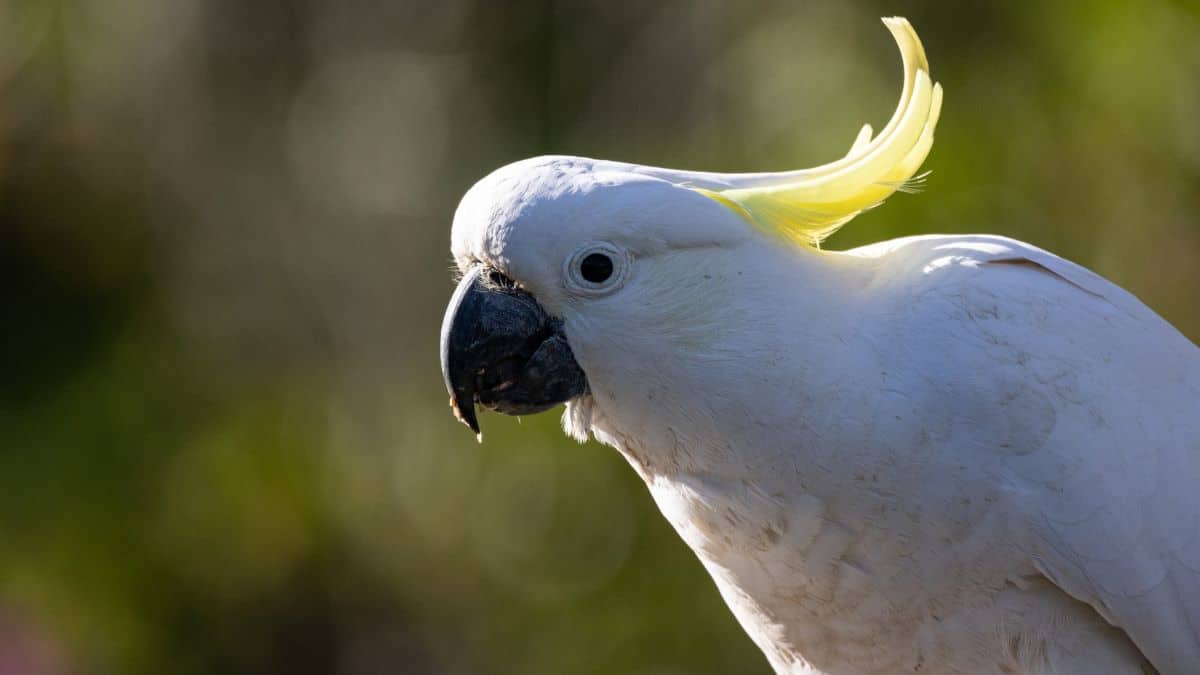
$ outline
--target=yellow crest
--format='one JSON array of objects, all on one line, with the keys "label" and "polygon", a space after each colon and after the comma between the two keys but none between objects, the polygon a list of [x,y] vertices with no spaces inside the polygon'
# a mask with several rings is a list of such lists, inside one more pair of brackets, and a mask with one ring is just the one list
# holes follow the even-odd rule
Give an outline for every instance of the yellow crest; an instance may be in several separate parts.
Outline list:
[{"label": "yellow crest", "polygon": [[915,31],[905,18],[893,17],[882,19],[898,44],[903,61],[904,83],[900,101],[890,121],[873,140],[870,124],[863,127],[847,155],[841,159],[819,167],[782,173],[745,175],[743,180],[727,180],[727,187],[694,189],[733,209],[759,227],[790,240],[814,247],[859,213],[877,205],[898,190],[914,191],[925,176],[914,176],[930,151],[942,101],[942,87],[932,82],[923,47]]}]

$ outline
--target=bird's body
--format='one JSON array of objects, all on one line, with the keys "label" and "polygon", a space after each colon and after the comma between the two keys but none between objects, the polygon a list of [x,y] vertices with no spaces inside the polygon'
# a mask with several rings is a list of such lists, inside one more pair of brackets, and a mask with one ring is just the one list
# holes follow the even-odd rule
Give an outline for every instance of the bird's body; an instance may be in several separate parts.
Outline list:
[{"label": "bird's body", "polygon": [[931,146],[941,98],[911,25],[887,20],[904,54],[906,82],[895,116],[873,141],[867,127],[845,158],[816,169],[776,174],[719,174],[679,171],[567,156],[539,157],[505,166],[473,186],[456,213],[451,246],[464,276],[446,314],[442,338],[443,371],[456,413],[477,432],[474,405],[525,415],[565,402],[564,429],[580,441],[592,436],[621,451],[646,482],[660,509],[712,575],[728,604],[778,672],[871,675],[898,673],[1200,673],[1200,349],[1133,296],[1085,269],[1025,243],[991,236],[914,237],[834,254],[816,245],[835,228],[910,182]]},{"label": "bird's body", "polygon": [[[1200,663],[1190,621],[1197,617],[1197,477],[1200,473],[1200,354],[1195,346],[1125,292],[1071,263],[1024,244],[996,237],[927,237],[895,241],[841,254],[812,252],[775,265],[766,249],[752,268],[724,268],[720,256],[691,265],[687,282],[708,299],[731,293],[757,301],[707,315],[713,326],[665,312],[663,322],[692,328],[675,344],[667,327],[614,344],[644,376],[593,377],[591,427],[598,437],[620,449],[644,478],[661,509],[713,575],[728,603],[780,672],[877,673],[916,672],[1023,673],[1039,662],[1059,673],[1142,672],[1139,650],[1101,617],[1102,608],[1147,650],[1164,638],[1163,664]],[[748,370],[736,351],[767,367]],[[1162,626],[1140,623],[1145,615],[1161,617]],[[1172,647],[1168,630],[1174,626],[1182,639]],[[689,356],[666,360],[660,350]],[[646,371],[643,364],[672,364]]]}]

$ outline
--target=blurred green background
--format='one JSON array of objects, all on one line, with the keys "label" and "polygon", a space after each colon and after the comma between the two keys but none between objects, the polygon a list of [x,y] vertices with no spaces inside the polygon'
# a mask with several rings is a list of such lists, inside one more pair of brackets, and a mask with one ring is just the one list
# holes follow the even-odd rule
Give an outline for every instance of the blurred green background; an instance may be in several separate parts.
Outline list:
[{"label": "blurred green background", "polygon": [[474,180],[505,162],[550,151],[709,170],[774,170],[814,165],[843,155],[862,122],[883,125],[900,93],[900,59],[878,16],[903,13],[916,25],[947,94],[927,191],[862,215],[828,243],[833,249],[916,232],[993,232],[1021,238],[1081,262],[1132,290],[1194,339],[1200,335],[1200,10],[1195,0],[1076,2],[910,2],[490,0],[1,0],[0,13],[0,674],[385,673],[635,674],[767,673],[765,662],[725,609],[712,584],[615,451],[563,438],[554,413],[524,420],[485,416],[483,446],[450,417],[438,369],[437,330],[451,287],[447,234],[457,199]]}]

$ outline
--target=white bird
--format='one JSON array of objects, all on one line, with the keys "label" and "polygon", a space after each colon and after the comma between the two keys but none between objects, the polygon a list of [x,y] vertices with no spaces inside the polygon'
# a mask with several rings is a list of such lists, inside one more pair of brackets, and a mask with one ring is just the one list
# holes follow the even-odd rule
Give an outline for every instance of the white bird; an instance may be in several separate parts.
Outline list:
[{"label": "white bird", "polygon": [[819,241],[856,214],[908,186],[930,148],[941,100],[919,41],[906,20],[884,20],[901,47],[906,79],[896,115],[873,141],[868,126],[845,159],[804,171],[740,175],[678,171],[575,157],[539,157],[503,167],[470,188],[453,219],[452,250],[464,277],[448,308],[442,336],[443,370],[455,410],[478,433],[474,406],[523,415],[566,402],[564,429],[582,442],[590,435],[620,451],[644,480],[661,510],[706,567],[732,611],[778,673],[879,674],[889,673],[1198,673],[1200,663],[1200,349],[1129,293],[1080,266],[1024,243],[997,236],[928,236],[905,238],[843,252],[821,251]]}]

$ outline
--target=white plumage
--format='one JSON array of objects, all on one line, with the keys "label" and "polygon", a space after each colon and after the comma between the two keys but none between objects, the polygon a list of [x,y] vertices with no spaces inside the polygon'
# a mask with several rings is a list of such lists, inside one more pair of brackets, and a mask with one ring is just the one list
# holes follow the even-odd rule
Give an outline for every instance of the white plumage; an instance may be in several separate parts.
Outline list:
[{"label": "white plumage", "polygon": [[[662,511],[712,575],[731,609],[779,673],[1091,673],[1200,673],[1200,349],[1126,291],[1076,265],[1025,243],[988,235],[911,237],[838,253],[795,244],[707,190],[720,188],[721,177],[570,157],[542,157],[504,167],[471,188],[454,219],[453,251],[462,268],[483,264],[506,273],[562,323],[574,356],[587,376],[590,394],[569,402],[563,425],[577,439],[592,435],[622,452],[645,481]],[[618,254],[613,286],[584,289],[571,281],[570,261],[599,244]]]}]

